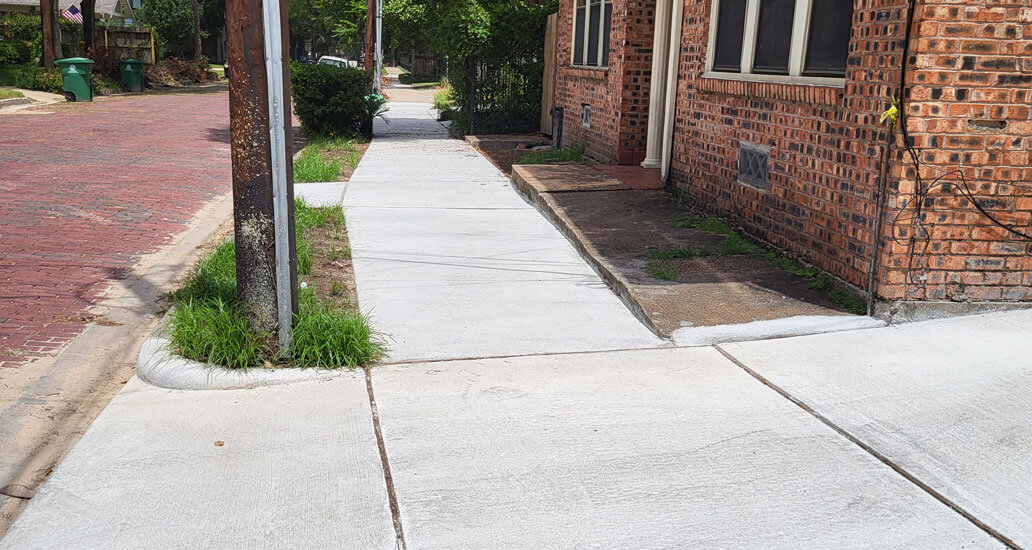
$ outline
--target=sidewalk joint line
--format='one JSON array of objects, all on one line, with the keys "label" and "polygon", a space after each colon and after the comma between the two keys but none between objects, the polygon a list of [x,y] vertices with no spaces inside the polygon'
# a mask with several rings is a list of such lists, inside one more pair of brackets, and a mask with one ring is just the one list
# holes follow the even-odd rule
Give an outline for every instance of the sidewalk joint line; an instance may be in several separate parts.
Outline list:
[{"label": "sidewalk joint line", "polygon": [[370,367],[364,367],[367,390],[370,404],[374,431],[376,437],[389,503],[393,525],[396,535],[396,550],[407,550],[403,532],[401,518],[391,471],[380,424],[378,411],[373,390]]},{"label": "sidewalk joint line", "polygon": [[806,412],[881,462],[986,533],[1009,548],[1020,550],[1020,546],[997,530],[986,524],[969,512],[886,456],[833,422],[798,398],[794,396],[747,366],[721,347],[719,343],[712,346],[725,357],[759,382],[768,387]]}]

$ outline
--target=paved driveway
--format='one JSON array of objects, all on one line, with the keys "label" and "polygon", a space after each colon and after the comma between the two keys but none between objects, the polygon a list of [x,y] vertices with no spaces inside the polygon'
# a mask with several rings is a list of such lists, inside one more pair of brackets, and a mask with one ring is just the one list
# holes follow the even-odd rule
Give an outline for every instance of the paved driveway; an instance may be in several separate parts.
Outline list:
[{"label": "paved driveway", "polygon": [[44,109],[51,114],[0,115],[0,372],[57,352],[91,321],[86,309],[101,297],[109,280],[124,278],[140,256],[172,241],[207,202],[231,189],[228,132],[228,96],[223,90],[209,93],[110,98],[90,104],[58,104]]}]

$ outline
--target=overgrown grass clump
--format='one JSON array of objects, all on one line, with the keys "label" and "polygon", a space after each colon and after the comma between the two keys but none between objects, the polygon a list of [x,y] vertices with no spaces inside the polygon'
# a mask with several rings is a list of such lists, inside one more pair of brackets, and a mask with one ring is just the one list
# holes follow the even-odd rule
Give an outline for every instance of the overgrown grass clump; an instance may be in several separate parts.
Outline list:
[{"label": "overgrown grass clump", "polygon": [[[352,368],[370,363],[381,357],[385,350],[383,340],[358,312],[336,309],[327,305],[309,288],[302,288],[299,297],[299,312],[294,316],[293,346],[288,357],[277,357],[274,345],[275,335],[256,330],[237,302],[234,242],[228,241],[219,245],[196,269],[185,285],[170,297],[176,306],[171,314],[169,329],[173,351],[186,358],[232,369],[243,369],[271,365],[280,365],[303,368]],[[314,208],[297,199],[295,206],[299,277],[310,273],[313,261],[313,252],[307,238],[312,229],[332,224],[335,232],[344,229],[344,218],[339,208]]]},{"label": "overgrown grass clump", "polygon": [[581,146],[572,146],[563,149],[557,150],[531,152],[523,156],[518,164],[552,164],[562,162],[580,162],[583,158],[584,148]]},{"label": "overgrown grass clump", "polygon": [[346,166],[353,170],[361,159],[362,151],[358,148],[359,138],[330,136],[313,138],[301,151],[294,163],[294,182],[301,183],[338,181],[342,171],[342,167]]},{"label": "overgrown grass clump", "polygon": [[0,99],[5,99],[20,98],[25,96],[22,93],[16,90],[0,88]]},{"label": "overgrown grass clump", "polygon": [[650,277],[661,280],[672,281],[676,280],[679,274],[676,268],[667,261],[657,260],[648,263],[646,267],[648,273]]}]

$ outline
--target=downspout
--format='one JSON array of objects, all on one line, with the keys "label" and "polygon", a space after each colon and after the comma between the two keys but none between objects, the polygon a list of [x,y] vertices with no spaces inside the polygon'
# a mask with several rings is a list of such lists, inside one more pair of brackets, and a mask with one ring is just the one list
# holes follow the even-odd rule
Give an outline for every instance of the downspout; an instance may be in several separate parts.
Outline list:
[{"label": "downspout", "polygon": [[[890,126],[884,147],[881,162],[878,187],[876,191],[877,211],[875,230],[873,237],[871,262],[868,275],[867,300],[867,315],[871,317],[874,313],[876,276],[878,264],[880,260],[880,247],[884,225],[884,212],[888,185],[890,154],[895,141],[893,127]],[[915,18],[916,0],[909,0],[909,5],[901,61],[899,85],[895,99],[899,113],[899,125],[906,125],[906,119],[903,104],[911,34]]]},{"label": "downspout", "polygon": [[682,27],[684,15],[684,0],[674,0],[670,21],[670,31],[666,80],[665,105],[663,131],[664,130],[661,166],[661,179],[666,182],[669,177],[674,129],[674,120],[676,109],[677,89]]}]

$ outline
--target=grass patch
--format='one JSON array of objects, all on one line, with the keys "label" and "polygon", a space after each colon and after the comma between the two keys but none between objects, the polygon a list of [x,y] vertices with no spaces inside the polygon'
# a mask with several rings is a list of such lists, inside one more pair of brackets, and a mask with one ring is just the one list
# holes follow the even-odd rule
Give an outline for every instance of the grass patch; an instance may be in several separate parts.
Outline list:
[{"label": "grass patch", "polygon": [[562,162],[579,162],[583,159],[584,148],[581,146],[574,146],[558,150],[531,152],[523,156],[518,164],[552,164]]},{"label": "grass patch", "polygon": [[298,183],[339,181],[342,175],[351,173],[357,166],[364,152],[359,148],[360,142],[358,138],[336,137],[313,138],[301,151],[298,157],[294,162],[294,181]]},{"label": "grass patch", "polygon": [[668,248],[650,249],[646,255],[648,259],[659,260],[682,259],[703,256],[708,256],[710,252],[703,250],[695,250],[688,247],[666,247]]},{"label": "grass patch", "polygon": [[441,111],[447,110],[454,107],[453,89],[449,86],[445,86],[434,94],[433,98],[434,108]]},{"label": "grass patch", "polygon": [[[348,368],[367,364],[381,357],[385,350],[383,340],[371,328],[365,318],[355,311],[334,308],[325,304],[310,287],[301,289],[299,297],[299,311],[294,318],[294,343],[289,357],[277,358],[273,346],[276,336],[255,330],[237,301],[236,291],[234,242],[221,243],[195,270],[185,285],[170,297],[176,306],[171,315],[169,330],[173,351],[184,357],[233,369],[244,369],[273,364],[303,368]],[[308,238],[311,230],[330,225],[336,233],[343,231],[346,224],[340,208],[314,208],[297,199],[295,205],[295,226],[297,238],[299,276],[310,273],[314,255]]]},{"label": "grass patch", "polygon": [[16,90],[8,89],[0,89],[0,99],[5,99],[20,98],[25,96],[22,93]]},{"label": "grass patch", "polygon": [[666,261],[657,260],[659,261],[652,261],[647,264],[647,272],[649,276],[655,279],[670,281],[676,280],[678,276],[678,273],[675,267]]},{"label": "grass patch", "polygon": [[758,254],[762,249],[739,235],[733,233],[730,235],[725,236],[721,243],[721,247],[720,251],[722,255],[731,256]]},{"label": "grass patch", "polygon": [[852,314],[861,315],[866,315],[867,311],[867,306],[866,301],[854,295],[840,289],[833,289],[828,294],[828,299],[833,303],[842,307]]}]

